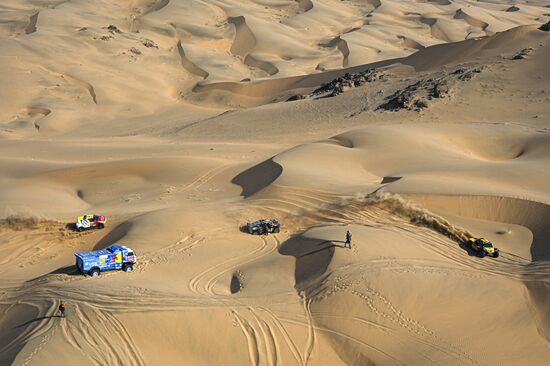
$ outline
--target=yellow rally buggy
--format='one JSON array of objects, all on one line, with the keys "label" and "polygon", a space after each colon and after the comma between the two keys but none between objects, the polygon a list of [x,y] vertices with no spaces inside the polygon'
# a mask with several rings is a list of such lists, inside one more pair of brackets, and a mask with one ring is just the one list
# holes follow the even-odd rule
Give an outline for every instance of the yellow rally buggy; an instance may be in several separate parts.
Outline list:
[{"label": "yellow rally buggy", "polygon": [[483,238],[469,238],[468,242],[468,246],[474,251],[481,257],[485,257],[486,255],[491,256],[497,258],[499,255],[499,249],[494,247],[491,242]]}]

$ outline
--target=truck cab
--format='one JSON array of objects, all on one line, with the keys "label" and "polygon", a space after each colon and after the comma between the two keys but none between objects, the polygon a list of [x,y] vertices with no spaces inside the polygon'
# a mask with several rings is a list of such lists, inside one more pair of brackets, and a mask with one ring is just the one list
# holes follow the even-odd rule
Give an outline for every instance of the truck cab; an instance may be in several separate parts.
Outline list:
[{"label": "truck cab", "polygon": [[76,261],[76,267],[81,273],[96,277],[100,275],[101,272],[121,269],[126,272],[131,272],[137,260],[133,250],[125,246],[119,245],[112,245],[104,249],[92,251],[75,253]]}]

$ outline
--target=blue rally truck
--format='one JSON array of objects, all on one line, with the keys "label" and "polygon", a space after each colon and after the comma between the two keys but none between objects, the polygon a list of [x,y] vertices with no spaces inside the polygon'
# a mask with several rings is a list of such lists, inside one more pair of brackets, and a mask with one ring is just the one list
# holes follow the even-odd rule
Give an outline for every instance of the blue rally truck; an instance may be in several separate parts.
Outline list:
[{"label": "blue rally truck", "polygon": [[137,260],[133,250],[125,246],[115,245],[111,245],[105,249],[92,251],[75,253],[77,269],[84,274],[96,277],[102,272],[121,269],[126,272],[131,272]]}]

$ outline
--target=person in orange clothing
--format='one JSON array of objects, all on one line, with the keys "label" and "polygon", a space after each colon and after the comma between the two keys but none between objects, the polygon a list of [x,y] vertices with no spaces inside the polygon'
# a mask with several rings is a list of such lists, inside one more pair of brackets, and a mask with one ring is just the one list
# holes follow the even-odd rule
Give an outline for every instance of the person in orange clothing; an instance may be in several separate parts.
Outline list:
[{"label": "person in orange clothing", "polygon": [[61,315],[61,317],[65,317],[65,305],[63,301],[62,302],[61,300],[59,305],[58,310]]}]

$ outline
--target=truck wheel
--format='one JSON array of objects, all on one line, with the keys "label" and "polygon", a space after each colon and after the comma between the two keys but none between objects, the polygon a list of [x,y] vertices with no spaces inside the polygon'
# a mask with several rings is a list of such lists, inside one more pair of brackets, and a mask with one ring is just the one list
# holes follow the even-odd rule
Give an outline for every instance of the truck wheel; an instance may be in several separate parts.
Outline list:
[{"label": "truck wheel", "polygon": [[84,231],[84,228],[83,227],[79,227],[78,226],[77,231],[80,232]]},{"label": "truck wheel", "polygon": [[495,251],[493,256],[494,258],[498,258],[499,256],[499,251],[497,251],[499,250]]},{"label": "truck wheel", "polygon": [[96,268],[93,269],[89,271],[90,275],[90,276],[94,277],[98,277],[100,274],[100,270]]},{"label": "truck wheel", "polygon": [[485,251],[481,250],[479,253],[479,256],[482,258],[484,258],[486,255]]},{"label": "truck wheel", "polygon": [[133,271],[133,265],[131,264],[124,264],[122,269],[123,269],[124,272],[129,272]]},{"label": "truck wheel", "polygon": [[104,224],[103,223],[99,223],[98,225],[98,229],[103,229],[104,228]]},{"label": "truck wheel", "polygon": [[280,232],[280,228],[276,228],[275,230],[274,228],[274,233],[279,233]]}]

